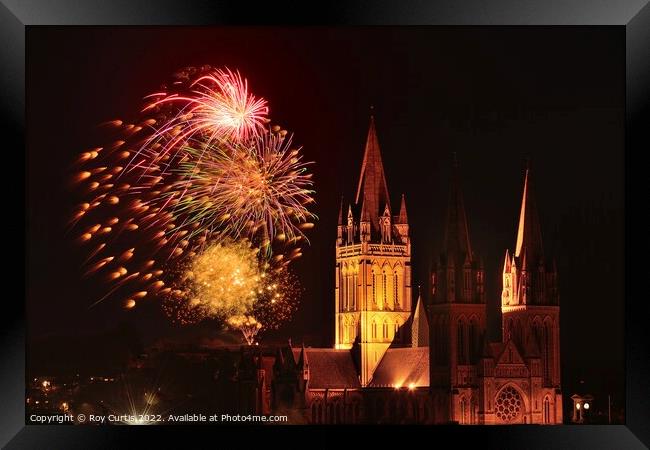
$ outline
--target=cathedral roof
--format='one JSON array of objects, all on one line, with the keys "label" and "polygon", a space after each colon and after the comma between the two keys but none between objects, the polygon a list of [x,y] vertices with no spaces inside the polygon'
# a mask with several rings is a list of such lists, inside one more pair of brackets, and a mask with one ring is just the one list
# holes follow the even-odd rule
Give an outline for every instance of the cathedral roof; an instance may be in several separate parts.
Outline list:
[{"label": "cathedral roof", "polygon": [[458,164],[454,155],[454,160],[452,170],[451,182],[444,237],[443,248],[444,253],[448,256],[455,256],[457,264],[463,264],[466,258],[472,259],[472,253],[467,220],[462,192],[460,185],[460,178]]},{"label": "cathedral roof", "polygon": [[[357,373],[352,354],[349,350],[343,350],[324,348],[304,348],[305,355],[309,362],[309,371],[310,375],[309,388],[314,389],[330,389],[359,388],[360,384]],[[294,358],[299,358],[302,349],[298,348],[293,348]]]},{"label": "cathedral roof", "polygon": [[358,205],[363,204],[364,212],[369,215],[373,225],[373,228],[378,229],[378,223],[375,219],[380,215],[385,205],[390,205],[390,200],[377,136],[375,126],[374,117],[371,116],[370,122],[358,186],[355,203]]},{"label": "cathedral roof", "polygon": [[505,347],[505,343],[499,342],[489,342],[487,346],[489,350],[489,356],[496,359],[497,358],[502,354]]},{"label": "cathedral roof", "polygon": [[514,257],[524,259],[529,263],[537,264],[544,258],[543,251],[541,231],[537,207],[533,193],[533,189],[531,181],[530,170],[529,167],[526,171],[517,236],[516,247]]},{"label": "cathedral roof", "polygon": [[524,364],[524,361],[521,355],[521,353],[517,346],[513,340],[509,340],[508,342],[502,344],[499,353],[495,353],[496,364]]},{"label": "cathedral roof", "polygon": [[389,348],[384,355],[374,373],[370,386],[373,387],[407,387],[411,385],[416,387],[425,386],[429,386],[429,347],[412,347],[408,348]]},{"label": "cathedral roof", "polygon": [[309,366],[308,356],[306,353],[305,348],[303,343],[300,353],[298,361],[298,367],[303,369],[307,369]]}]

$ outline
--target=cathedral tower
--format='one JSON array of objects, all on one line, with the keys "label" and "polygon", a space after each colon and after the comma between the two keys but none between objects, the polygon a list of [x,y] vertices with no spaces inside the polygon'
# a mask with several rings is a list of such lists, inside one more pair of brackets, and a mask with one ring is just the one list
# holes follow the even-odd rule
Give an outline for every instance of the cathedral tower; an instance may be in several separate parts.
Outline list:
[{"label": "cathedral tower", "polygon": [[359,346],[359,373],[362,386],[366,386],[371,380],[376,367],[391,343],[404,344],[408,337],[404,335],[403,326],[411,314],[411,253],[408,221],[405,200],[402,196],[398,215],[393,215],[374,121],[371,117],[355,202],[345,209],[342,201],[339,213],[336,247],[335,332],[335,349],[350,349],[354,344]]},{"label": "cathedral tower", "polygon": [[431,273],[432,301],[430,308],[431,326],[430,371],[431,385],[453,393],[449,403],[449,417],[461,423],[477,423],[480,400],[473,389],[477,382],[474,367],[480,358],[481,343],[485,337],[486,323],[486,312],[483,263],[472,251],[468,225],[461,188],[458,164],[454,156],[442,252]]},{"label": "cathedral tower", "polygon": [[503,273],[503,286],[501,303],[503,339],[505,343],[512,340],[523,355],[533,352],[540,355],[541,363],[541,385],[531,393],[535,397],[544,397],[537,408],[533,413],[540,416],[535,421],[541,423],[562,423],[562,407],[560,391],[560,367],[559,298],[557,286],[557,269],[554,261],[547,261],[544,254],[539,216],[534,196],[530,169],[526,169],[515,251],[512,255],[506,251]]}]

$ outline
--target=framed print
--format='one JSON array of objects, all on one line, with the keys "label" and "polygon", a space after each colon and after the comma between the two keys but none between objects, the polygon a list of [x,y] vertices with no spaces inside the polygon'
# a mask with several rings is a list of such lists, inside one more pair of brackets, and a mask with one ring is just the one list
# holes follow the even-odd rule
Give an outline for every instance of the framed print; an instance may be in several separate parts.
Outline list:
[{"label": "framed print", "polygon": [[[5,303],[2,442],[8,448],[40,448],[56,441],[67,447],[121,447],[138,435],[167,444],[245,435],[248,443],[317,435],[333,443],[341,430],[378,441],[411,433],[502,448],[642,448],[648,444],[647,363],[641,296],[634,295],[637,243],[629,213],[645,198],[630,187],[637,157],[647,147],[649,7],[639,0],[604,6],[570,1],[561,8],[524,2],[509,5],[396,4],[351,2],[317,9],[276,4],[256,9],[225,2],[45,3],[2,3],[3,118],[8,126],[7,156],[25,155],[25,296]],[[16,198],[13,178],[8,178],[6,198]],[[7,220],[17,224],[17,208],[8,207]]]}]

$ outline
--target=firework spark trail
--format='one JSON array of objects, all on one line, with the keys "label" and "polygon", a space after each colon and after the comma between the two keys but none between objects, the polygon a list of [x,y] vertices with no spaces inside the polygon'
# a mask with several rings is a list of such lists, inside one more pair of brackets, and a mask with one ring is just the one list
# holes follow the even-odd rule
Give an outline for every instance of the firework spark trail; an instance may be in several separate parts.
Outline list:
[{"label": "firework spark trail", "polygon": [[[112,288],[109,292],[99,299],[90,305],[89,308],[92,308],[103,301],[107,298],[113,293],[121,287],[128,281],[132,279],[136,278],[140,275],[139,272],[136,272],[123,279]],[[126,302],[127,305],[131,305],[135,306],[134,300],[128,299]],[[127,309],[131,307],[133,306],[127,306]]]},{"label": "firework spark trail", "polygon": [[208,143],[218,140],[234,140],[239,142],[246,141],[263,130],[263,126],[268,122],[268,108],[266,100],[256,98],[249,93],[247,80],[242,79],[239,73],[226,69],[213,71],[200,77],[190,84],[189,95],[175,94],[162,94],[143,109],[143,113],[169,105],[178,108],[174,116],[152,134],[135,154],[127,166],[132,166],[134,160],[144,152],[150,152],[154,146],[159,145],[149,160],[150,167],[157,163],[164,161],[173,153],[165,165],[169,168],[173,159],[177,158],[182,151],[183,146],[197,136]]},{"label": "firework spark trail", "polygon": [[[181,192],[173,212],[175,216],[183,215],[186,220],[179,225],[179,229],[199,223],[198,230],[210,230],[221,229],[224,234],[237,238],[244,237],[254,241],[264,239],[293,239],[297,237],[306,238],[301,227],[316,217],[305,206],[312,202],[311,177],[306,172],[307,163],[303,163],[298,149],[291,149],[291,140],[270,132],[254,140],[251,147],[232,146],[225,150],[215,149],[211,151],[197,163],[181,164],[176,172],[181,176],[174,184],[173,193]],[[189,154],[198,153],[192,149],[186,149]]]}]

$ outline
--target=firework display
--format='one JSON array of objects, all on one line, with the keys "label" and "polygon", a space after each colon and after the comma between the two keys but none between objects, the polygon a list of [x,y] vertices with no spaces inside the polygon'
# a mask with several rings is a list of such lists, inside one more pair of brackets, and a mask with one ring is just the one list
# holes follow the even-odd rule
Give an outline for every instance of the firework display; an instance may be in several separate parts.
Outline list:
[{"label": "firework display", "polygon": [[197,323],[207,318],[220,318],[232,327],[240,329],[231,323],[230,319],[248,314],[260,323],[259,331],[275,330],[290,319],[296,311],[301,292],[297,277],[290,271],[286,264],[274,265],[267,262],[260,262],[257,248],[253,247],[246,241],[237,241],[227,240],[213,245],[189,260],[181,276],[177,277],[175,284],[177,288],[163,301],[163,308],[170,318],[183,324]]},{"label": "firework display", "polygon": [[291,138],[270,131],[244,144],[228,145],[208,145],[201,149],[185,148],[185,153],[192,156],[178,166],[175,172],[179,175],[171,191],[161,195],[160,201],[164,203],[169,199],[174,205],[172,209],[174,216],[185,218],[180,227],[189,231],[190,236],[205,230],[221,230],[221,234],[237,238],[245,237],[269,248],[273,238],[279,243],[296,241],[305,238],[302,230],[310,226],[313,216],[305,206],[312,202],[310,174],[306,174],[306,168],[299,154],[299,150],[291,148]]},{"label": "firework display", "polygon": [[191,261],[188,268],[179,281],[180,285],[184,287],[180,294],[189,309],[197,309],[200,316],[226,318],[244,314],[251,310],[256,299],[261,280],[257,258],[257,249],[252,249],[247,241],[217,243],[209,247]]},{"label": "firework display", "polygon": [[193,81],[189,79],[197,70],[191,68],[176,74],[175,85],[182,85],[189,81],[189,92],[171,92],[165,91],[154,93],[147,97],[152,100],[142,111],[159,110],[171,105],[175,112],[174,116],[146,140],[142,148],[146,151],[156,144],[161,144],[163,149],[157,152],[161,158],[174,151],[178,145],[196,135],[200,141],[207,137],[207,141],[215,140],[232,139],[239,141],[246,140],[262,131],[264,124],[268,123],[268,108],[266,100],[256,98],[249,93],[247,81],[238,74],[227,69],[208,70]]},{"label": "firework display", "polygon": [[261,323],[256,319],[252,316],[244,315],[231,316],[227,321],[228,325],[235,328],[239,329],[242,333],[248,345],[252,345],[254,341],[257,334],[262,327]]},{"label": "firework display", "polygon": [[82,276],[106,281],[106,290],[91,305],[117,298],[125,309],[133,309],[143,300],[163,299],[164,310],[183,324],[214,317],[226,320],[230,317],[254,314],[264,329],[275,327],[295,311],[297,283],[289,274],[286,266],[301,255],[299,244],[306,239],[305,230],[311,228],[316,217],[308,209],[313,200],[311,175],[298,147],[293,146],[291,135],[279,126],[270,124],[267,101],[256,97],[249,91],[247,82],[239,73],[205,66],[200,68],[187,68],[177,73],[171,84],[148,96],[141,118],[131,124],[118,119],[104,123],[118,135],[109,145],[88,150],[79,155],[72,183],[83,198],[71,216],[70,225],[76,240],[86,251]]}]

